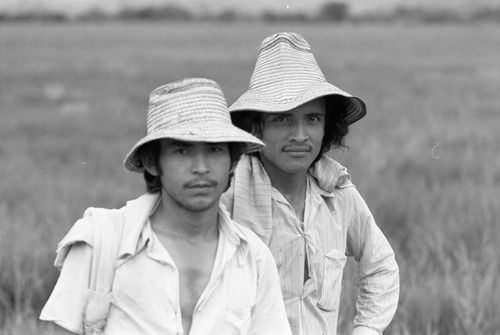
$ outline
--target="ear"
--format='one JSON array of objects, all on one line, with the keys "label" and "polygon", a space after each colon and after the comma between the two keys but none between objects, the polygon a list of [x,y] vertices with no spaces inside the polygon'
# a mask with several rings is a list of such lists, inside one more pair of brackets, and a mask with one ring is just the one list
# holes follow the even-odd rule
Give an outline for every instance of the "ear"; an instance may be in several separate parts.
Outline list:
[{"label": "ear", "polygon": [[150,174],[156,177],[161,175],[161,171],[159,171],[158,164],[154,161],[154,157],[153,155],[149,153],[150,154],[144,154],[142,157],[142,162],[145,170]]},{"label": "ear", "polygon": [[251,134],[259,139],[262,139],[262,130],[264,126],[263,122],[261,120],[261,124],[257,125],[256,124],[252,124],[251,129]]}]

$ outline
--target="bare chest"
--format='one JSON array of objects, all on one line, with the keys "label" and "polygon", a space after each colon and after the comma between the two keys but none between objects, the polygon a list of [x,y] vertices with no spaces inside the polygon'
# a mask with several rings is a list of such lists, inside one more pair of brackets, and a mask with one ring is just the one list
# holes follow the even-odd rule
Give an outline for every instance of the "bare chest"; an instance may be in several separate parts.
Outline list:
[{"label": "bare chest", "polygon": [[196,266],[178,266],[179,270],[179,299],[182,318],[184,323],[191,324],[194,311],[197,303],[210,280],[211,272],[211,268]]},{"label": "bare chest", "polygon": [[217,240],[193,244],[182,241],[172,241],[168,239],[160,239],[172,258],[178,270],[179,278],[179,300],[184,332],[187,335],[192,322],[192,317],[197,303],[210,280],[216,255],[217,247]]}]

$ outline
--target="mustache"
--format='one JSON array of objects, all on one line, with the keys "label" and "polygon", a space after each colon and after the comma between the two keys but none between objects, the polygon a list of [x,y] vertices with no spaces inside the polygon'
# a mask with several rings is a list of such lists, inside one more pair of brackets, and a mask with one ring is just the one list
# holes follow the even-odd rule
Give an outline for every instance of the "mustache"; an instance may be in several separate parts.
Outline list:
[{"label": "mustache", "polygon": [[184,186],[184,187],[189,188],[203,188],[216,187],[218,184],[218,182],[214,180],[206,179],[197,179],[185,183]]}]

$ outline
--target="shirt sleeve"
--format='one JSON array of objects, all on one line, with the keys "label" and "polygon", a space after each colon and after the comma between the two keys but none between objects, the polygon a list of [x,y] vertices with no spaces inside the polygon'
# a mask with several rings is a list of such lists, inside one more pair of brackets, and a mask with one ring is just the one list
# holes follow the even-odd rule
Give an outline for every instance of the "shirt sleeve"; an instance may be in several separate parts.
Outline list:
[{"label": "shirt sleeve", "polygon": [[351,188],[354,202],[352,215],[349,224],[347,235],[347,254],[354,257],[358,263],[355,283],[359,291],[356,306],[357,313],[354,322],[354,334],[381,334],[391,321],[395,313],[399,297],[399,271],[393,250],[385,236],[376,224],[374,219],[364,200],[355,188]]},{"label": "shirt sleeve", "polygon": [[275,335],[281,334],[286,335],[292,335],[286,314],[280,286],[279,277],[274,259],[268,248],[262,242],[263,256],[260,261],[258,274],[259,273],[256,303],[252,310],[252,317],[250,334]]},{"label": "shirt sleeve", "polygon": [[93,240],[93,227],[90,219],[84,218],[77,221],[58,246],[56,259],[54,265],[61,270],[58,280],[53,290],[40,315],[40,319],[46,321],[50,321],[69,331],[79,334],[83,334],[83,325],[82,314],[87,302],[87,296],[90,280],[93,250],[92,246]]}]

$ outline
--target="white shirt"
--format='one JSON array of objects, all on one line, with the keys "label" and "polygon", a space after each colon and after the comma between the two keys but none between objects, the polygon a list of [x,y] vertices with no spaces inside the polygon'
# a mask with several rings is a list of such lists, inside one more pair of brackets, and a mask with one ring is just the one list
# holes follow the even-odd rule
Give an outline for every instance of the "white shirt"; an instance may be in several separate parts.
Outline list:
[{"label": "white shirt", "polygon": [[[280,193],[272,187],[268,176],[257,158],[245,156],[240,162],[235,173],[234,185],[223,197],[223,202],[236,220],[254,230],[269,246],[277,263],[286,310],[293,334],[298,335],[321,334],[336,335],[343,269],[348,256],[353,256],[358,263],[358,277],[355,283],[361,291],[356,304],[357,314],[354,323],[354,334],[380,334],[391,321],[397,306],[399,295],[399,274],[393,251],[384,235],[377,226],[365,202],[349,179],[344,167],[326,156],[316,164],[316,170],[308,173],[304,223],[299,222],[292,207]],[[307,254],[309,279],[304,283],[304,269]],[[318,180],[327,186],[320,187]]]},{"label": "white shirt", "polygon": [[[275,263],[267,247],[249,230],[234,223],[222,208],[219,212],[219,241],[212,273],[208,284],[199,299],[194,310],[190,334],[194,335],[209,334],[290,334],[285,312]],[[121,334],[183,334],[179,297],[178,269],[167,251],[151,228],[149,219],[142,224],[139,237],[135,239],[126,238],[122,240],[121,253],[113,284],[113,299],[105,329],[106,335]],[[71,232],[72,238],[66,240],[71,247],[64,261],[61,274],[54,290],[41,315],[42,320],[52,321],[73,332],[81,334],[83,332],[81,314],[85,304],[84,294],[87,289],[92,253],[92,243],[89,232],[89,220],[79,220]],[[73,243],[80,240],[87,243]]]}]

